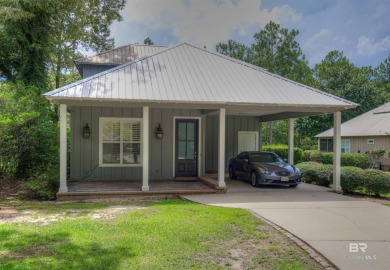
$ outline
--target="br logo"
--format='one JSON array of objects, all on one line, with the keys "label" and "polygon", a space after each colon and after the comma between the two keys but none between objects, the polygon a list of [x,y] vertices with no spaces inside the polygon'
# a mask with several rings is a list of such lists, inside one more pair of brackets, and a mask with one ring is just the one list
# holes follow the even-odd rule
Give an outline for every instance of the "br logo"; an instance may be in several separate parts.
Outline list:
[{"label": "br logo", "polygon": [[367,248],[367,244],[365,243],[350,243],[349,246],[349,252],[366,252]]}]

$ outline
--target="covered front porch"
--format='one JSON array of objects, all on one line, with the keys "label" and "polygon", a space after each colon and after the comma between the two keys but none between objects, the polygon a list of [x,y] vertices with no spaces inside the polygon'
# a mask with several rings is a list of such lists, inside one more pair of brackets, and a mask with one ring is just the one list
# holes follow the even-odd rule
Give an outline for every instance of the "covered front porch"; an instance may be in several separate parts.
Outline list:
[{"label": "covered front porch", "polygon": [[67,184],[68,192],[59,192],[57,195],[57,199],[61,201],[66,200],[81,200],[96,199],[119,198],[130,198],[137,199],[150,198],[151,196],[160,197],[168,197],[192,194],[211,194],[226,193],[226,188],[220,188],[217,181],[214,179],[214,175],[208,175],[203,177],[199,177],[170,179],[155,179],[149,181],[149,191],[141,191],[141,180],[88,180],[72,181]]}]

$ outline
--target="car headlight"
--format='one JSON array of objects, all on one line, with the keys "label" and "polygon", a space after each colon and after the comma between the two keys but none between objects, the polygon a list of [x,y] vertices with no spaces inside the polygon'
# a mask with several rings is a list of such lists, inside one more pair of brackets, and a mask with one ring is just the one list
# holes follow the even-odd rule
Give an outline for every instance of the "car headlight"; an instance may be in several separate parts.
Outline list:
[{"label": "car headlight", "polygon": [[271,173],[265,169],[260,167],[257,168],[260,173],[263,174],[269,174],[270,176]]},{"label": "car headlight", "polygon": [[300,169],[295,167],[295,174],[300,174],[300,172],[301,174]]}]

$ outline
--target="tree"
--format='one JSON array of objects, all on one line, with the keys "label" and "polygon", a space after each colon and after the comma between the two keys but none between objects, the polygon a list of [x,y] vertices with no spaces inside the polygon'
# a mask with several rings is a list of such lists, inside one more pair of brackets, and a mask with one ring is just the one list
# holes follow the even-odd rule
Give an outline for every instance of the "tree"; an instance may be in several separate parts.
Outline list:
[{"label": "tree", "polygon": [[253,53],[250,47],[240,43],[233,40],[230,40],[226,43],[220,43],[216,45],[216,51],[221,54],[226,55],[233,58],[244,61],[249,63],[253,63]]},{"label": "tree", "polygon": [[55,4],[50,1],[24,1],[0,0],[0,75],[5,78],[14,82],[20,80],[29,85],[34,85],[43,88],[47,86],[47,63],[50,53],[49,42],[50,34],[46,29],[52,17],[52,13],[56,8]]},{"label": "tree", "polygon": [[148,37],[144,40],[144,44],[147,45],[154,45],[154,42]]},{"label": "tree", "polygon": [[251,48],[254,55],[253,58],[253,63],[258,66],[265,68],[271,72],[296,81],[304,83],[308,81],[312,76],[311,71],[301,49],[299,43],[295,40],[300,31],[294,29],[290,31],[271,21],[264,28],[254,35],[255,41]]},{"label": "tree", "polygon": [[[372,109],[383,103],[383,95],[380,89],[373,84],[374,70],[370,67],[363,67],[359,68],[352,64],[342,52],[338,51],[330,51],[320,63],[315,66],[314,73],[315,87],[323,91],[354,102],[359,104],[358,108],[342,111],[342,122],[346,121]],[[303,132],[303,136],[313,136],[329,128],[333,127],[333,120],[332,115],[322,115],[320,116],[302,118],[297,121],[297,128]]]},{"label": "tree", "polygon": [[98,52],[112,48],[114,43],[113,39],[109,38],[110,32],[109,26],[115,20],[122,20],[119,11],[125,6],[125,0],[87,0],[83,1],[71,0],[42,0],[38,1],[20,0],[0,0],[0,72],[2,76],[11,81],[21,80],[27,85],[35,85],[45,89],[48,85],[49,72],[55,80],[52,86],[58,88],[64,79],[64,75],[72,73],[73,61],[81,56],[82,50],[90,50]]},{"label": "tree", "polygon": [[381,103],[389,102],[390,100],[390,53],[387,58],[381,63],[379,65],[374,71],[374,82],[376,86],[380,89],[383,102]]}]

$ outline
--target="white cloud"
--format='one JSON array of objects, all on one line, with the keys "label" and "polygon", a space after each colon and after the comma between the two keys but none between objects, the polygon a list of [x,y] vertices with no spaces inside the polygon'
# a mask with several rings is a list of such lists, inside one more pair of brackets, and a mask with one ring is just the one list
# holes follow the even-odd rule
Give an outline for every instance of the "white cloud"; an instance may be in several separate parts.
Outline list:
[{"label": "white cloud", "polygon": [[295,23],[302,20],[301,15],[295,10],[288,5],[278,6],[271,9],[260,10],[261,0],[238,0],[201,1],[187,0],[183,1],[179,0],[129,0],[123,13],[124,23],[142,23],[148,28],[152,30],[170,31],[180,42],[186,41],[199,46],[205,45],[211,48],[215,43],[226,40],[232,37],[232,33],[235,32],[242,36],[255,34],[248,31],[249,27],[256,24],[264,26],[271,20],[283,25],[289,22]]},{"label": "white cloud", "polygon": [[372,39],[365,36],[361,36],[358,40],[357,48],[359,56],[360,55],[371,55],[382,52],[390,50],[390,36],[387,36],[381,40],[376,42]]}]

